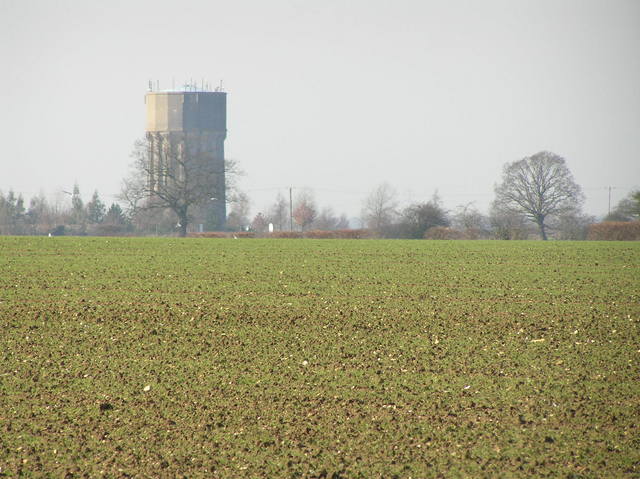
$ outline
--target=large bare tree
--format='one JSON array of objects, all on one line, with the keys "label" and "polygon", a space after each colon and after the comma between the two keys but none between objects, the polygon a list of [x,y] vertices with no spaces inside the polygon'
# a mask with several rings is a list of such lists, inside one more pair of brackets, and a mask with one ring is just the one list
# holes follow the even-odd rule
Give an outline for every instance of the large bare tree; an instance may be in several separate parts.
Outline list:
[{"label": "large bare tree", "polygon": [[[184,138],[177,136],[175,138],[167,137],[162,146],[151,155],[147,139],[136,141],[132,155],[134,160],[131,176],[124,181],[121,197],[126,200],[132,210],[168,209],[174,212],[178,220],[179,235],[186,236],[188,224],[193,220],[193,211],[211,209],[218,202],[236,197],[225,192],[225,188],[233,184],[232,177],[225,182],[225,178],[239,174],[236,162],[227,159],[222,163],[214,161],[206,152],[198,151]],[[220,218],[219,222],[224,222],[224,218]]]},{"label": "large bare tree", "polygon": [[500,207],[510,211],[522,213],[537,225],[540,236],[543,240],[547,240],[546,221],[548,217],[579,210],[584,198],[581,188],[574,180],[572,175],[563,158],[551,152],[543,151],[532,156],[506,164],[503,172],[502,183],[495,187],[496,202]]}]

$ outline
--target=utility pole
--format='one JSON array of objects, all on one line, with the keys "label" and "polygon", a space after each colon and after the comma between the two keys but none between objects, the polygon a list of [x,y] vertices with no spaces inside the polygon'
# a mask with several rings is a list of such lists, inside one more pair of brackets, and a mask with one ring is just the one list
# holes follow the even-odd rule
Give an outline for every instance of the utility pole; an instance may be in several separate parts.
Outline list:
[{"label": "utility pole", "polygon": [[290,204],[290,230],[292,233],[293,229],[293,224],[292,205],[292,187],[289,188]]},{"label": "utility pole", "polygon": [[611,212],[611,192],[612,188],[610,185],[608,188],[608,213],[610,216]]}]

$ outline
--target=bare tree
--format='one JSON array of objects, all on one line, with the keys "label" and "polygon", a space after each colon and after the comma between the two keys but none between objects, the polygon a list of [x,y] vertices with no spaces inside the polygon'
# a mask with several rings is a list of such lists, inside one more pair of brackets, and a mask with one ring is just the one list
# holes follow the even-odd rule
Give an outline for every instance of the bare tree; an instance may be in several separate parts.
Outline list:
[{"label": "bare tree", "polygon": [[289,205],[287,201],[283,195],[279,192],[278,192],[275,203],[271,207],[269,210],[269,219],[274,224],[276,231],[284,231],[289,222]]},{"label": "bare tree", "polygon": [[529,220],[519,211],[515,211],[505,208],[494,200],[491,206],[489,214],[489,224],[494,238],[505,240],[522,240],[527,239],[532,232],[533,226]]},{"label": "bare tree", "polygon": [[363,221],[366,227],[378,234],[384,236],[386,231],[394,221],[397,216],[397,203],[395,190],[387,183],[382,183],[373,190],[366,199],[363,206],[362,215]]},{"label": "bare tree", "polygon": [[350,222],[346,214],[342,213],[338,219],[337,224],[336,222],[335,228],[339,230],[349,229],[350,227]]},{"label": "bare tree", "polygon": [[[220,209],[224,212],[225,184],[225,176],[229,176],[226,182],[231,185],[238,169],[234,161],[217,162],[208,154],[191,145],[186,137],[174,136],[165,138],[162,145],[156,148],[152,155],[147,139],[136,142],[132,155],[134,159],[132,176],[125,180],[121,197],[128,204],[129,212],[152,209],[168,209],[174,212],[177,218],[180,235],[185,237],[188,225],[192,220],[194,210]],[[223,222],[225,218],[219,218],[219,223]]]},{"label": "bare tree", "polygon": [[139,226],[139,219],[140,214],[143,210],[144,203],[148,196],[146,185],[147,180],[140,174],[138,170],[134,168],[129,177],[123,179],[121,190],[117,198],[125,204],[125,214],[130,222]]},{"label": "bare tree", "polygon": [[504,209],[515,212],[521,212],[538,226],[540,236],[543,240],[547,239],[546,225],[545,221],[549,216],[562,214],[566,212],[578,210],[584,198],[580,186],[576,184],[570,171],[566,165],[565,160],[554,153],[544,151],[521,160],[506,164],[503,172],[502,183],[495,188],[496,201]]},{"label": "bare tree", "polygon": [[232,230],[239,231],[243,231],[249,226],[250,200],[246,193],[242,192],[238,192],[234,201],[231,206],[231,210],[227,218],[227,227]]},{"label": "bare tree", "polygon": [[487,225],[487,218],[478,209],[473,206],[473,201],[466,204],[457,206],[458,211],[453,215],[452,222],[453,227],[463,231],[476,230],[485,230]]},{"label": "bare tree", "polygon": [[338,223],[338,219],[335,214],[333,208],[329,206],[323,208],[317,216],[313,224],[313,227],[320,230],[335,230]]},{"label": "bare tree", "polygon": [[226,202],[230,204],[234,203],[240,195],[248,196],[238,188],[238,179],[246,174],[240,166],[237,160],[229,158],[225,158],[223,167],[224,169],[224,190]]},{"label": "bare tree", "polygon": [[591,215],[585,214],[579,211],[569,211],[559,215],[555,216],[550,219],[550,228],[553,232],[554,238],[561,240],[586,240],[590,224],[596,223],[595,217]]},{"label": "bare tree", "polygon": [[269,224],[268,220],[262,213],[258,213],[252,221],[250,226],[251,230],[257,233],[265,233],[268,229]]},{"label": "bare tree", "polygon": [[300,227],[302,232],[307,227],[313,223],[316,217],[316,208],[314,199],[310,192],[306,191],[302,191],[298,195],[295,202],[296,205],[293,211],[293,219]]}]

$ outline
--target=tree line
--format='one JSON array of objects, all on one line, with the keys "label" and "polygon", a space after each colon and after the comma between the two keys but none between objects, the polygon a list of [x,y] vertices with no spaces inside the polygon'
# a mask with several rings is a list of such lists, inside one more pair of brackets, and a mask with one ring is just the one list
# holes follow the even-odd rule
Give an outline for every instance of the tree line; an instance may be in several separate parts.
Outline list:
[{"label": "tree line", "polygon": [[427,202],[411,205],[399,211],[396,205],[394,190],[387,184],[380,185],[367,199],[363,214],[367,227],[384,237],[420,238],[425,237],[465,237],[471,239],[481,237],[492,237],[502,239],[526,239],[536,231],[542,240],[547,240],[550,229],[558,239],[585,239],[587,225],[595,222],[595,218],[582,212],[584,197],[580,187],[574,180],[565,160],[554,153],[544,151],[505,165],[501,181],[495,188],[495,197],[488,215],[483,214],[473,207],[472,203],[459,206],[457,211],[452,213],[444,210],[437,196]]},{"label": "tree line", "polygon": [[79,187],[76,183],[72,192],[60,192],[70,196],[71,202],[56,201],[52,203],[42,194],[32,197],[27,206],[22,195],[11,191],[4,195],[0,190],[0,234],[7,235],[95,235],[125,233],[132,230],[131,225],[125,213],[119,203],[113,201],[108,208],[95,190],[90,200],[86,204],[82,199]]},{"label": "tree line", "polygon": [[[280,192],[270,207],[250,218],[250,197],[238,189],[236,179],[242,172],[236,162],[227,160],[224,166],[226,179],[224,196],[228,203],[228,213],[224,221],[208,216],[208,202],[222,195],[206,186],[212,184],[211,177],[221,172],[206,170],[206,162],[183,155],[179,159],[179,168],[166,172],[176,177],[151,190],[148,179],[149,163],[144,143],[139,142],[134,150],[134,161],[131,174],[125,179],[118,200],[107,207],[96,190],[88,202],[83,202],[78,184],[67,194],[71,201],[50,203],[42,194],[32,197],[27,206],[21,194],[10,191],[6,194],[0,193],[0,234],[62,235],[149,234],[185,234],[196,227],[195,220],[209,222],[206,227],[211,229],[224,223],[227,231],[253,231],[257,233],[276,231],[343,230],[353,226],[345,214],[337,214],[331,206],[319,207],[311,190],[298,190],[294,198],[285,198]],[[542,239],[586,239],[588,227],[597,220],[582,210],[584,195],[580,186],[575,181],[564,159],[554,153],[543,151],[505,165],[500,182],[495,187],[495,197],[487,214],[482,213],[471,203],[460,205],[453,211],[446,210],[437,192],[429,199],[400,207],[397,191],[386,182],[374,188],[364,200],[360,217],[362,225],[374,236],[382,238],[439,238],[448,239],[467,238],[526,239],[537,235]],[[634,191],[620,201],[604,220],[621,222],[638,221],[640,217],[640,191]]]},{"label": "tree line", "polygon": [[[563,157],[551,152],[543,151],[504,165],[501,181],[495,188],[495,199],[487,218],[470,205],[465,205],[454,216],[444,209],[436,194],[430,201],[413,204],[398,210],[395,194],[389,185],[381,185],[366,198],[361,218],[368,229],[380,237],[397,238],[423,238],[435,234],[439,236],[485,237],[489,234],[502,239],[528,238],[533,226],[542,240],[548,239],[549,231],[558,239],[585,239],[587,226],[596,220],[582,211],[584,196],[581,188],[575,181]],[[272,206],[249,221],[249,200],[247,195],[235,189],[235,177],[240,174],[236,164],[225,161],[222,172],[216,170],[216,162],[207,157],[207,153],[189,146],[184,139],[172,140],[168,138],[155,161],[151,156],[150,149],[143,141],[134,150],[134,169],[130,178],[125,184],[129,191],[124,191],[123,197],[136,197],[135,205],[142,204],[140,211],[159,209],[174,215],[183,237],[187,232],[187,226],[197,218],[202,222],[206,222],[206,212],[214,199],[224,197],[230,202],[230,211],[225,223],[228,228],[239,230],[251,229],[262,234],[267,229],[284,232],[286,221],[286,199],[280,196]],[[297,195],[295,206],[289,201],[289,230],[297,229],[302,232],[311,228],[328,230],[348,226],[347,216],[337,218],[329,207],[319,211],[310,192],[304,191]],[[226,183],[217,181],[221,173],[226,177]],[[214,190],[224,187],[225,191]],[[158,175],[165,180],[158,181]]]}]

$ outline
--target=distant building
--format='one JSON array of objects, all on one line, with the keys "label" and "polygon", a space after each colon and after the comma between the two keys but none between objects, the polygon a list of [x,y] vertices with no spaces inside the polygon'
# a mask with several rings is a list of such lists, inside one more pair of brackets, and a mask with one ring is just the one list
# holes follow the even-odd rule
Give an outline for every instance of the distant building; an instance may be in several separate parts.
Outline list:
[{"label": "distant building", "polygon": [[224,167],[224,143],[226,136],[226,93],[222,91],[205,91],[186,84],[184,90],[156,91],[148,91],[145,97],[147,115],[146,136],[149,150],[150,172],[148,180],[150,189],[154,191],[168,178],[163,177],[163,163],[168,156],[160,153],[171,145],[180,145],[193,155],[197,155],[213,165],[220,174],[216,174],[211,186],[211,197],[195,210],[194,225],[203,225],[206,230],[223,229],[226,216],[225,180]]}]

